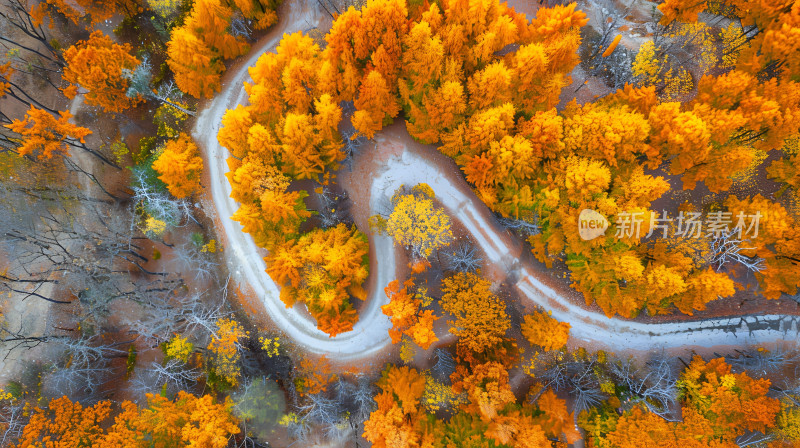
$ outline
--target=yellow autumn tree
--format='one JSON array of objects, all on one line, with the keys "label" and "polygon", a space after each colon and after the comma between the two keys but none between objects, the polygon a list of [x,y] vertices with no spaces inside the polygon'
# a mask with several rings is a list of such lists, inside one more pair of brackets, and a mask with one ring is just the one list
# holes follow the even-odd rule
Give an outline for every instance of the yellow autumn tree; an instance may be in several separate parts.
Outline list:
[{"label": "yellow autumn tree", "polygon": [[600,106],[595,103],[590,103],[579,108],[572,105],[565,110],[564,131],[564,142],[567,150],[574,153],[581,150],[583,156],[606,161],[610,167],[618,167],[621,163],[633,161],[635,157],[648,152],[646,141],[650,132],[650,125],[646,117],[641,114],[626,107]]},{"label": "yellow autumn tree", "polygon": [[632,73],[637,78],[645,85],[655,85],[658,81],[661,70],[656,54],[655,43],[651,40],[647,40],[641,45],[632,65]]},{"label": "yellow autumn tree", "polygon": [[188,341],[188,338],[177,334],[167,342],[164,351],[167,359],[168,358],[178,359],[184,362],[188,362],[188,358],[194,352],[194,344]]},{"label": "yellow autumn tree", "polygon": [[241,372],[238,364],[241,356],[241,347],[240,340],[246,337],[247,334],[241,325],[237,321],[227,318],[223,318],[216,322],[217,329],[213,334],[212,341],[208,344],[208,349],[212,356],[212,362],[214,374],[219,378],[223,379],[228,385],[235,387],[238,383]]},{"label": "yellow autumn tree", "polygon": [[[406,193],[402,188],[392,196],[393,209],[385,223],[385,231],[399,243],[411,248],[415,257],[429,257],[435,250],[448,245],[453,239],[449,218],[442,208],[435,206],[433,202],[435,197],[432,189],[426,184],[419,184]],[[379,216],[374,219],[383,220]]]}]

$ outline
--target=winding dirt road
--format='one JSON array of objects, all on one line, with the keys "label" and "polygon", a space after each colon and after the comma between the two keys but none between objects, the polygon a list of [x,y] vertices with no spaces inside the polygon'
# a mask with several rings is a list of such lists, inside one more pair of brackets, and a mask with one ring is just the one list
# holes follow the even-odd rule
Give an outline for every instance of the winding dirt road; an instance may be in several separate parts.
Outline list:
[{"label": "winding dirt road", "polygon": [[[391,144],[391,156],[361,182],[369,182],[369,200],[353,203],[354,212],[369,215],[376,213],[398,186],[424,182],[429,184],[451,217],[463,225],[474,243],[484,251],[486,263],[496,272],[504,272],[507,279],[513,279],[521,300],[529,300],[552,312],[554,318],[572,324],[571,337],[581,345],[590,344],[615,350],[625,349],[640,350],[694,346],[736,345],[797,339],[800,334],[800,316],[778,315],[752,316],[685,322],[648,324],[607,317],[574,304],[567,296],[574,295],[565,285],[550,284],[539,267],[522,263],[514,254],[513,244],[487,208],[472,192],[456,169],[443,169],[453,164],[432,147],[418,144],[408,136],[401,122],[386,129],[376,137],[375,144],[382,149]],[[192,135],[203,149],[213,204],[227,243],[224,252],[235,280],[252,288],[277,328],[308,352],[328,355],[331,360],[346,361],[366,359],[386,349],[390,342],[387,330],[391,327],[388,317],[381,312],[380,306],[388,302],[382,288],[397,277],[395,249],[390,237],[370,235],[372,271],[367,304],[359,311],[359,319],[353,331],[331,338],[316,328],[314,321],[302,307],[286,308],[279,298],[279,288],[265,272],[265,263],[251,237],[241,231],[241,225],[229,219],[239,206],[230,196],[231,189],[226,177],[228,151],[217,142],[216,135],[225,111],[247,101],[242,83],[249,80],[248,67],[252,66],[264,51],[273,51],[283,34],[317,26],[324,18],[309,0],[299,0],[283,3],[279,23],[226,78],[224,90],[201,111]],[[361,158],[368,158],[370,148],[363,148]]]}]

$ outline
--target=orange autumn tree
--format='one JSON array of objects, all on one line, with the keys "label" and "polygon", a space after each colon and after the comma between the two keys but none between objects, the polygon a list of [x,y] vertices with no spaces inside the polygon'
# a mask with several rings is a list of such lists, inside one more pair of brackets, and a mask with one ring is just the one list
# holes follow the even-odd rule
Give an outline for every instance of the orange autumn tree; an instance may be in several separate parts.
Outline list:
[{"label": "orange autumn tree", "polygon": [[[319,48],[310,37],[298,32],[284,37],[278,46],[277,53],[268,53],[259,58],[255,66],[249,70],[253,84],[245,84],[250,104],[236,113],[237,127],[221,131],[219,137],[221,143],[229,148],[236,157],[242,157],[247,151],[282,169],[288,175],[302,179],[317,179],[326,168],[333,167],[345,157],[341,150],[343,143],[337,128],[342,113],[340,108],[331,95],[319,89],[318,66],[322,63]],[[241,146],[246,139],[248,146]]]},{"label": "orange autumn tree", "polygon": [[431,5],[411,28],[404,42],[403,70],[400,82],[400,93],[410,134],[425,143],[441,142],[440,151],[456,160],[475,189],[476,194],[495,212],[517,219],[532,219],[534,206],[534,195],[531,183],[544,156],[563,149],[561,120],[553,107],[557,103],[561,88],[570,82],[568,74],[578,62],[576,51],[580,43],[579,28],[587,23],[584,13],[575,10],[575,4],[539,9],[536,18],[528,22],[523,15],[498,2],[454,1]]},{"label": "orange autumn tree", "polygon": [[434,434],[426,434],[424,422],[428,420],[424,408],[419,402],[425,390],[425,378],[414,369],[406,366],[398,367],[390,365],[383,373],[377,385],[382,391],[374,397],[378,408],[370,414],[370,418],[364,422],[364,431],[363,436],[376,448],[387,448],[397,446],[419,446],[432,445],[436,439]]},{"label": "orange autumn tree", "polygon": [[549,390],[542,394],[535,405],[517,403],[508,385],[508,373],[501,364],[491,363],[477,366],[474,372],[458,382],[458,390],[468,391],[469,401],[463,404],[457,414],[446,420],[437,419],[434,415],[426,413],[421,401],[426,387],[425,377],[412,368],[389,366],[377,383],[381,391],[375,398],[378,406],[365,423],[363,436],[376,447],[413,446],[498,446],[520,448],[537,448],[551,445],[551,440],[561,444],[572,443],[579,439],[579,435],[572,427],[573,417],[568,413],[565,401],[559,399]]},{"label": "orange autumn tree", "polygon": [[104,435],[102,424],[111,414],[111,403],[107,401],[101,401],[93,406],[84,408],[78,401],[74,403],[65,396],[50,400],[47,409],[37,408],[28,423],[23,429],[18,441],[14,448],[32,448],[41,446],[48,441],[59,443],[62,446],[80,446],[88,441],[100,441]]},{"label": "orange autumn tree", "polygon": [[148,406],[140,411],[138,417],[132,412],[133,406],[124,407],[129,412],[118,415],[109,431],[109,439],[114,440],[115,430],[124,435],[129,427],[139,429],[132,439],[133,444],[125,446],[143,447],[152,446],[153,441],[164,443],[174,443],[177,439],[190,446],[213,448],[222,448],[228,445],[231,437],[240,432],[237,419],[231,414],[232,403],[226,398],[224,403],[216,403],[213,396],[207,395],[200,397],[181,391],[173,400],[160,396],[148,395]]},{"label": "orange autumn tree", "polygon": [[51,158],[55,155],[68,155],[69,151],[67,140],[72,139],[85,143],[84,138],[93,132],[88,129],[69,123],[69,119],[73,116],[67,111],[60,111],[58,118],[43,110],[32,106],[27,112],[24,120],[15,120],[4,126],[21,136],[17,152],[22,156],[34,156],[40,159]]},{"label": "orange autumn tree", "polygon": [[168,64],[174,75],[175,82],[182,91],[198,98],[209,98],[220,89],[220,80],[225,68],[223,63],[217,54],[198,37],[183,27],[173,29],[170,40],[167,44],[168,58]]},{"label": "orange autumn tree", "polygon": [[[686,244],[663,243],[663,232],[651,227],[655,216],[660,219],[661,213],[650,210],[650,205],[671,187],[665,179],[646,174],[640,160],[648,160],[652,167],[662,164],[663,150],[676,151],[682,147],[687,157],[699,154],[699,147],[706,143],[704,126],[694,126],[693,116],[676,108],[677,103],[657,104],[654,87],[636,88],[627,86],[597,102],[579,107],[573,103],[566,107],[563,116],[563,142],[565,153],[550,152],[554,160],[545,160],[532,185],[532,201],[542,233],[528,238],[538,259],[550,265],[566,253],[566,263],[571,272],[574,288],[583,293],[587,304],[597,303],[609,317],[618,314],[630,318],[645,310],[651,314],[668,312],[674,307],[687,314],[704,309],[707,302],[734,294],[734,282],[727,274],[711,270],[706,259],[695,256]],[[609,219],[609,229],[602,236],[586,241],[580,237],[578,218],[583,209],[595,210]]]},{"label": "orange autumn tree", "polygon": [[782,158],[775,160],[768,166],[766,170],[768,177],[783,184],[782,189],[776,195],[778,198],[787,188],[792,188],[795,192],[800,191],[800,169],[797,168],[800,166],[800,153],[796,149],[800,140],[800,134],[787,140],[794,143],[795,148],[790,148],[788,143],[784,147],[784,154]]},{"label": "orange autumn tree", "polygon": [[666,103],[653,108],[650,114],[650,123],[654,126],[651,141],[654,151],[650,155],[650,164],[657,167],[662,160],[669,160],[671,174],[682,174],[683,189],[693,189],[697,181],[703,181],[712,192],[726,191],[732,184],[731,177],[749,166],[755,156],[755,150],[768,151],[782,147],[784,140],[800,130],[800,95],[797,82],[772,78],[762,81],[757,77],[743,71],[735,70],[720,76],[705,76],[698,82],[698,94],[694,100],[684,105],[676,103]]},{"label": "orange autumn tree", "polygon": [[[52,11],[56,11],[75,24],[80,26],[82,21],[87,20],[91,29],[116,14],[121,14],[128,17],[132,17],[145,11],[140,1],[134,0],[74,0],[70,1],[64,0],[44,0],[31,8],[31,15],[34,25],[40,26],[46,16],[50,15]],[[51,19],[48,25],[52,28],[55,22]]]},{"label": "orange autumn tree", "polygon": [[[503,410],[507,405],[516,401],[515,397],[508,382],[508,372],[502,364],[494,362],[480,364],[471,369],[461,368],[453,375],[458,380],[453,383],[453,390],[457,393],[466,392],[469,399],[469,404],[463,408],[467,412],[478,415],[482,420],[489,421],[495,420],[498,416],[498,412]],[[504,439],[501,443],[507,443]]]},{"label": "orange autumn tree", "polygon": [[684,410],[690,410],[689,415],[694,414],[708,421],[713,430],[713,434],[705,434],[706,437],[732,440],[744,430],[766,432],[767,428],[774,425],[775,418],[781,408],[778,400],[766,396],[770,386],[770,381],[766,379],[754,379],[745,373],[734,374],[723,358],[718,358],[705,362],[700,356],[695,356],[690,364],[683,373],[678,383],[679,392],[683,400]]},{"label": "orange autumn tree", "polygon": [[224,59],[232,59],[249,51],[249,45],[243,37],[230,34],[231,23],[234,11],[228,3],[221,0],[195,0],[191,12],[184,22],[183,28],[197,36],[214,52]]},{"label": "orange autumn tree", "polygon": [[159,175],[159,179],[165,183],[170,193],[177,198],[184,198],[200,191],[200,179],[202,175],[203,163],[196,145],[190,136],[182,132],[177,139],[168,141],[157,159],[153,162],[152,167]]},{"label": "orange autumn tree", "polygon": [[67,65],[64,69],[62,77],[64,81],[72,84],[65,91],[70,97],[75,95],[77,85],[88,90],[85,96],[87,104],[100,106],[107,112],[119,112],[138,103],[141,97],[129,98],[126,93],[130,82],[123,75],[123,70],[134,70],[140,61],[130,54],[132,47],[128,44],[120,45],[116,44],[106,35],[100,31],[94,31],[87,40],[78,42],[64,51],[63,56]]},{"label": "orange autumn tree", "polygon": [[476,194],[493,210],[506,217],[517,219],[530,219],[534,209],[534,195],[533,182],[537,174],[536,167],[549,158],[554,157],[564,149],[563,137],[563,119],[552,109],[546,112],[538,112],[527,120],[519,119],[516,129],[518,133],[514,136],[514,110],[508,103],[500,107],[491,108],[474,115],[470,121],[469,142],[488,148],[481,154],[469,155],[469,153],[457,157],[468,181],[474,185]]},{"label": "orange autumn tree", "polygon": [[[578,230],[578,215],[582,209],[591,209],[609,217],[621,211],[636,212],[648,215],[650,204],[670,188],[665,179],[646,174],[638,160],[654,152],[648,142],[651,127],[648,122],[649,109],[656,104],[655,89],[635,89],[628,87],[600,101],[580,107],[572,102],[560,116],[554,108],[514,119],[517,111],[511,103],[490,107],[472,115],[462,137],[443,141],[442,151],[456,158],[469,182],[475,185],[475,194],[495,211],[509,218],[531,220],[535,217],[542,233],[528,238],[537,257],[549,265],[566,251],[576,288],[583,292],[588,302],[597,301],[610,316],[616,313],[631,317],[647,306],[638,286],[620,290],[621,280],[629,281],[646,277],[646,258],[634,252],[639,239],[625,238],[623,244],[610,236],[613,228],[604,236],[588,241],[581,240]],[[668,305],[660,300],[651,308],[660,309]],[[642,227],[645,236],[648,230],[646,221]],[[474,148],[487,148],[476,153]]]},{"label": "orange autumn tree", "polygon": [[282,3],[282,0],[227,0],[229,5],[238,9],[244,17],[252,20],[254,29],[265,29],[277,22],[276,8]]},{"label": "orange autumn tree", "polygon": [[332,372],[331,364],[325,354],[318,358],[304,357],[299,360],[296,366],[297,372],[297,377],[293,380],[298,394],[302,396],[318,394],[327,390],[328,386],[340,377],[337,374]]},{"label": "orange autumn tree", "polygon": [[399,113],[400,108],[397,104],[389,86],[379,71],[371,70],[359,87],[359,93],[354,103],[356,108],[352,118],[352,123],[357,132],[370,139],[374,137],[375,132],[381,130],[385,124],[390,123],[391,119]]},{"label": "orange autumn tree", "polygon": [[[766,69],[800,82],[800,44],[796,37],[800,31],[800,7],[794,2],[781,1],[773,3],[750,0],[734,0],[725,3],[731,15],[738,16],[743,27],[751,29],[750,33],[756,32],[747,36],[747,45],[742,47],[736,68],[754,74]],[[674,21],[685,22],[697,22],[699,13],[708,9],[715,2],[687,0],[667,0],[657,7],[663,15],[660,20],[660,24],[667,25]]]},{"label": "orange autumn tree", "polygon": [[10,79],[16,71],[12,65],[11,61],[8,61],[4,64],[0,64],[0,98],[6,96],[9,92],[11,88]]},{"label": "orange autumn tree", "polygon": [[773,201],[760,195],[739,199],[732,195],[724,203],[731,217],[731,227],[739,225],[741,220],[741,241],[742,254],[751,257],[757,256],[765,260],[766,269],[755,273],[762,294],[769,299],[778,299],[783,294],[795,295],[800,284],[800,233],[797,220],[790,212],[779,203]]},{"label": "orange autumn tree", "polygon": [[[507,105],[526,115],[552,108],[557,102],[561,88],[571,83],[568,74],[578,62],[576,51],[580,43],[579,28],[586,24],[585,14],[575,10],[575,4],[539,9],[536,18],[528,22],[523,14],[515,12],[504,3],[463,0],[453,0],[433,5],[422,12],[404,39],[403,66],[399,87],[400,96],[407,116],[407,126],[410,134],[425,143],[434,143],[441,140],[446,154],[456,156],[459,151],[472,157],[489,148],[475,143],[462,144],[470,128],[467,124],[468,118],[487,108]],[[519,48],[502,51],[515,43]]]},{"label": "orange autumn tree", "polygon": [[[575,282],[573,287],[584,294],[587,304],[594,302],[598,304],[609,318],[617,313],[625,317],[633,317],[646,310],[650,314],[660,314],[669,313],[673,306],[683,313],[691,315],[695,310],[704,310],[707,303],[717,299],[733,296],[735,289],[734,281],[724,272],[717,272],[707,265],[707,260],[692,255],[692,246],[670,245],[657,240],[638,247],[639,251],[621,243],[602,250],[594,250],[589,257],[575,257],[567,262]],[[646,253],[647,264],[643,263],[641,253]],[[627,282],[624,286],[618,283],[619,278]]]},{"label": "orange autumn tree", "polygon": [[637,447],[641,446],[668,447],[679,446],[698,447],[738,447],[737,438],[751,431],[777,435],[777,439],[770,446],[783,446],[782,441],[783,436],[775,431],[782,406],[778,400],[767,396],[771,382],[766,379],[754,379],[746,373],[733,374],[723,357],[706,362],[696,355],[681,375],[677,384],[682,411],[682,421],[669,421],[649,411],[643,405],[637,405],[619,414],[613,405],[605,404],[600,407],[582,412],[578,420],[581,427],[587,431],[587,442],[592,446]]},{"label": "orange autumn tree", "polygon": [[248,161],[234,172],[227,173],[232,185],[243,188],[234,188],[232,197],[241,203],[240,207],[231,218],[243,225],[243,231],[251,235],[258,246],[271,249],[298,235],[300,224],[311,216],[303,200],[308,194],[304,191],[288,192],[289,178],[270,166]]},{"label": "orange autumn tree", "polygon": [[446,278],[442,282],[442,296],[440,302],[443,310],[452,315],[455,319],[447,322],[451,325],[450,332],[459,337],[458,345],[459,355],[465,358],[500,356],[501,352],[491,353],[495,349],[507,342],[506,332],[510,327],[510,321],[505,309],[505,303],[490,290],[491,282],[481,278],[474,274],[461,272]]},{"label": "orange autumn tree", "polygon": [[559,444],[572,443],[580,439],[580,435],[574,428],[573,415],[568,412],[565,401],[557,398],[552,390],[546,390],[539,396],[535,406],[528,403],[521,405],[517,404],[515,396],[510,387],[507,367],[498,362],[488,362],[470,367],[460,365],[452,376],[453,382],[453,392],[465,392],[469,402],[461,406],[461,413],[457,416],[458,422],[453,426],[464,428],[473,427],[481,438],[494,441],[494,446],[537,447],[549,445],[554,441]]},{"label": "orange autumn tree", "polygon": [[[800,120],[797,112],[800,108],[800,96],[797,85],[800,80],[800,42],[796,37],[800,32],[800,8],[795,4],[778,2],[774,5],[750,0],[736,0],[725,3],[726,15],[738,17],[742,27],[732,28],[734,24],[723,32],[723,41],[727,48],[723,52],[725,65],[734,67],[733,71],[717,76],[703,76],[698,85],[698,98],[684,106],[681,115],[690,114],[695,124],[688,126],[688,132],[675,125],[674,139],[680,140],[684,133],[695,137],[696,151],[684,151],[673,147],[671,156],[677,160],[670,165],[674,174],[684,173],[684,188],[693,188],[695,182],[703,180],[713,192],[725,191],[731,186],[730,175],[747,167],[754,157],[753,149],[767,151],[781,147],[785,138],[800,130]],[[698,24],[698,14],[704,11],[719,12],[719,5],[713,2],[699,1],[669,0],[659,5],[662,26],[684,21],[687,25]],[[711,141],[703,144],[698,138]]]},{"label": "orange autumn tree", "polygon": [[360,10],[350,6],[348,10],[338,15],[325,39],[327,45],[322,55],[322,64],[319,68],[320,88],[333,96],[338,101],[355,101],[356,111],[350,119],[357,132],[370,137],[397,115],[400,109],[397,99],[397,79],[401,69],[402,40],[408,28],[408,12],[405,0],[368,0]]},{"label": "orange autumn tree", "polygon": [[112,425],[107,424],[112,414],[112,404],[106,400],[85,408],[78,402],[73,403],[66,397],[51,400],[47,408],[35,410],[14,448],[32,448],[44,446],[74,447],[83,446],[111,447],[120,446],[139,448],[158,446],[173,446],[177,444],[207,448],[222,448],[228,445],[229,439],[240,432],[237,420],[231,414],[231,402],[217,403],[211,394],[198,397],[180,390],[173,401],[163,396],[149,395],[147,406],[140,408],[130,401],[121,402],[121,411],[117,412]]},{"label": "orange autumn tree", "polygon": [[545,351],[554,350],[558,350],[566,346],[569,336],[570,324],[565,322],[560,322],[553,318],[547,313],[537,311],[524,317],[524,320],[520,327],[523,335],[531,344],[541,346]]},{"label": "orange autumn tree", "polygon": [[310,179],[325,184],[330,181],[326,170],[337,166],[344,157],[342,140],[337,128],[343,113],[332,95],[324,91],[319,71],[323,62],[319,48],[310,37],[299,33],[284,36],[275,53],[265,53],[249,71],[253,82],[245,84],[250,104],[227,111],[222,121],[223,126],[218,135],[219,142],[231,152],[228,177],[232,186],[232,196],[242,204],[234,216],[254,238],[258,245],[271,251],[267,258],[268,272],[282,287],[281,298],[289,307],[298,302],[304,303],[317,321],[318,328],[333,336],[351,329],[358,318],[349,298],[365,298],[365,293],[361,286],[367,275],[367,242],[363,233],[343,225],[327,229],[315,229],[303,235],[299,232],[300,224],[311,215],[302,199],[308,195],[305,191],[286,191],[293,179]]},{"label": "orange autumn tree", "polygon": [[[287,193],[286,189],[293,178],[318,179],[327,167],[333,167],[344,158],[341,148],[343,143],[337,129],[341,116],[341,110],[328,93],[318,96],[310,87],[317,85],[315,71],[319,63],[319,49],[310,37],[296,33],[283,38],[275,54],[269,53],[262,56],[250,71],[254,84],[244,84],[249,96],[249,105],[227,111],[222,120],[223,127],[218,134],[218,141],[232,153],[227,162],[231,171],[227,174],[232,186],[232,196],[242,205],[233,218],[243,224],[247,232],[252,234],[259,245],[268,249],[297,233],[300,222],[309,216],[302,199],[308,194],[304,191]],[[276,214],[276,209],[285,211]]]},{"label": "orange autumn tree", "polygon": [[234,10],[220,0],[196,0],[190,14],[185,20],[183,25],[172,30],[170,41],[167,43],[168,65],[175,75],[175,82],[181,90],[197,98],[210,98],[220,87],[220,78],[225,69],[221,59],[232,59],[249,51],[249,46],[243,37],[235,37],[229,32]]},{"label": "orange autumn tree", "polygon": [[281,286],[280,298],[289,308],[297,302],[304,303],[313,317],[317,320],[317,327],[332,337],[340,333],[352,330],[352,326],[357,320],[357,315],[350,300],[351,296],[364,300],[367,296],[361,285],[368,277],[368,244],[366,236],[355,228],[341,223],[335,227],[327,229],[316,229],[294,240],[290,240],[277,247],[265,258],[269,275]]},{"label": "orange autumn tree", "polygon": [[421,310],[422,300],[409,289],[414,287],[414,278],[412,277],[403,283],[402,290],[398,280],[393,281],[383,290],[390,300],[389,304],[381,306],[383,313],[390,317],[392,324],[389,334],[393,344],[400,343],[402,335],[406,335],[426,351],[438,339],[432,329],[433,321],[440,319],[430,310]]}]

